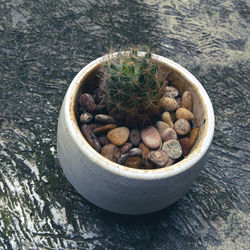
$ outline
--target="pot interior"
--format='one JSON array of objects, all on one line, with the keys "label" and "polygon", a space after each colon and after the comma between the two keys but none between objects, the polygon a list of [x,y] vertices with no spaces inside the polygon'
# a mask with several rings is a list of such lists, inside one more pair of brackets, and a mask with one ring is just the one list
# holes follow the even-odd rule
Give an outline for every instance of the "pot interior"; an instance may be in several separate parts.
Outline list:
[{"label": "pot interior", "polygon": [[[193,112],[195,117],[194,122],[194,127],[199,127],[200,129],[199,135],[195,143],[187,157],[184,158],[184,160],[190,156],[194,151],[199,151],[200,148],[207,131],[207,121],[208,117],[206,104],[204,103],[204,99],[201,94],[200,89],[184,74],[180,71],[164,63],[160,63],[160,67],[164,69],[167,72],[169,81],[173,86],[177,87],[181,94],[188,90],[191,94],[193,99]],[[81,80],[78,86],[76,94],[73,99],[73,105],[74,109],[75,119],[79,125],[79,121],[77,121],[78,113],[78,99],[81,94],[86,92],[90,93],[99,85],[99,81],[101,73],[101,62],[93,68],[87,72]],[[183,160],[182,160],[177,163],[181,163]]]}]

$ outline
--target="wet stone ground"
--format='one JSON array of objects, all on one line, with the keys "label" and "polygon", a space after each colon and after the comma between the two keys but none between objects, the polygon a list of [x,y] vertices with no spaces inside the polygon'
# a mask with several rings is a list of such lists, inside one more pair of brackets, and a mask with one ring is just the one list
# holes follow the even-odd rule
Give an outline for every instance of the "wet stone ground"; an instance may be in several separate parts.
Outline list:
[{"label": "wet stone ground", "polygon": [[[249,25],[250,8],[248,0],[202,0],[158,1],[154,0],[76,1],[63,0],[53,1],[25,1],[1,0],[0,7],[0,249],[156,249],[250,249],[250,225],[250,167],[249,163],[250,149],[250,84]],[[65,177],[58,161],[56,146],[57,119],[62,101],[69,84],[78,71],[89,62],[107,52],[111,45],[116,49],[139,43],[150,45],[159,54],[169,57],[185,67],[198,78],[207,91],[214,105],[216,120],[216,126],[213,144],[204,169],[187,194],[172,206],[154,214],[139,216],[123,216],[110,213],[98,208],[87,201],[77,193]]]}]

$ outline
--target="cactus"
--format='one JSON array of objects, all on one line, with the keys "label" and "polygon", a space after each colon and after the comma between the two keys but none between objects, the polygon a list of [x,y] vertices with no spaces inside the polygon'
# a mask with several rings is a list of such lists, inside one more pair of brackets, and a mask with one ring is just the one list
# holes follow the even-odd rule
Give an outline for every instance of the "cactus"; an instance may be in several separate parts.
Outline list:
[{"label": "cactus", "polygon": [[102,77],[100,85],[103,97],[103,101],[105,104],[110,115],[111,115],[118,120],[130,126],[143,126],[150,123],[153,117],[159,114],[159,101],[162,96],[164,87],[165,87],[166,83],[163,76],[164,75],[159,66],[152,59],[151,52],[147,52],[144,57],[139,56],[137,50],[134,49],[125,53],[118,53],[117,57],[111,59],[102,66]]}]

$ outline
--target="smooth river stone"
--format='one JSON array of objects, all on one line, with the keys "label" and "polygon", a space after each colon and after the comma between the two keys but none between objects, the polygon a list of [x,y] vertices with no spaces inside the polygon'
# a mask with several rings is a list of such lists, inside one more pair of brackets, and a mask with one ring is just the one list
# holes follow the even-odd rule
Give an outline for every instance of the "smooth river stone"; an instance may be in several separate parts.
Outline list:
[{"label": "smooth river stone", "polygon": [[126,143],[128,139],[130,132],[130,130],[126,127],[118,127],[114,129],[113,129],[108,132],[107,136],[110,142],[117,146],[120,146]]},{"label": "smooth river stone", "polygon": [[120,157],[120,152],[119,148],[112,144],[107,144],[103,146],[101,150],[101,154],[108,159],[112,161],[117,162],[119,157]]},{"label": "smooth river stone", "polygon": [[129,140],[130,138],[130,142],[134,145],[132,146],[138,146],[140,142],[141,138],[139,130],[135,129],[132,129],[130,133]]},{"label": "smooth river stone", "polygon": [[166,166],[164,165],[168,162],[168,158],[169,158],[167,153],[165,152],[167,151],[159,150],[157,151],[151,151],[148,155],[149,160],[157,166],[160,167]]},{"label": "smooth river stone", "polygon": [[161,139],[160,135],[158,131],[155,127],[151,126],[149,126],[141,131],[141,137],[144,144],[151,149],[158,149],[160,147],[161,143]]},{"label": "smooth river stone", "polygon": [[177,140],[171,139],[173,140],[169,140],[163,143],[162,150],[166,151],[169,157],[173,159],[177,159],[181,157],[182,155],[182,148],[180,144]]},{"label": "smooth river stone", "polygon": [[159,121],[156,123],[156,127],[162,139],[163,132],[168,128],[169,128],[169,125],[166,123],[162,121]]}]

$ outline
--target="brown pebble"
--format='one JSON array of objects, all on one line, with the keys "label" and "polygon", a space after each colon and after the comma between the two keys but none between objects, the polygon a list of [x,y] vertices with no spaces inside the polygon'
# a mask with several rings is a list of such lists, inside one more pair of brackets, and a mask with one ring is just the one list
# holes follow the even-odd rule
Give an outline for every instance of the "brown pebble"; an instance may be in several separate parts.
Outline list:
[{"label": "brown pebble", "polygon": [[130,158],[126,159],[125,164],[127,167],[136,168],[137,170],[140,166],[142,162],[140,157],[128,157]]},{"label": "brown pebble", "polygon": [[190,143],[191,147],[194,145],[197,138],[199,134],[200,128],[198,127],[196,127],[192,129],[190,133]]},{"label": "brown pebble", "polygon": [[100,124],[98,124],[92,123],[88,125],[91,130],[95,130],[93,129],[97,128],[101,126]]},{"label": "brown pebble", "polygon": [[81,126],[81,131],[86,140],[96,151],[100,152],[101,150],[101,146],[96,136],[95,135],[89,127],[89,126],[85,124]]},{"label": "brown pebble", "polygon": [[96,106],[95,102],[94,101],[94,100],[90,94],[86,93],[82,94],[79,98],[79,103],[82,107],[83,105],[85,109],[91,113],[95,110]]},{"label": "brown pebble", "polygon": [[157,150],[159,151],[151,151],[148,155],[149,160],[154,164],[159,167],[163,167],[167,162],[169,157],[168,156],[167,152],[162,150]]},{"label": "brown pebble", "polygon": [[124,144],[120,149],[121,153],[124,154],[128,152],[133,146],[132,143],[128,142]]},{"label": "brown pebble", "polygon": [[178,104],[176,100],[172,98],[168,97],[164,97],[164,96],[160,99],[159,103],[161,108],[165,111],[170,111],[168,112],[174,111],[178,108]]},{"label": "brown pebble", "polygon": [[182,136],[188,134],[190,131],[190,125],[188,121],[184,119],[181,119],[177,120],[174,124],[174,130],[175,130],[177,134]]},{"label": "brown pebble", "polygon": [[175,160],[169,157],[168,161],[164,167],[167,167],[173,165],[175,162]]},{"label": "brown pebble", "polygon": [[108,132],[107,136],[110,141],[111,142],[117,146],[120,146],[126,143],[128,139],[130,132],[130,130],[126,127],[118,127],[113,129]]},{"label": "brown pebble", "polygon": [[163,132],[168,128],[169,128],[169,125],[166,123],[162,121],[159,121],[156,123],[156,127],[162,139]]},{"label": "brown pebble", "polygon": [[97,135],[99,135],[107,132],[117,127],[117,125],[115,124],[106,124],[108,125],[101,126],[94,129],[93,128],[93,132]]},{"label": "brown pebble", "polygon": [[103,145],[109,144],[110,143],[106,135],[101,135],[103,136],[98,137],[99,142]]},{"label": "brown pebble", "polygon": [[163,133],[162,138],[163,143],[164,142],[168,140],[175,139],[177,139],[177,135],[174,129],[170,128],[166,129]]},{"label": "brown pebble", "polygon": [[108,159],[112,161],[117,162],[119,157],[120,157],[120,151],[118,147],[117,147],[113,144],[106,144],[108,145],[104,145],[101,150],[101,154]]},{"label": "brown pebble", "polygon": [[187,109],[185,108],[178,108],[176,111],[176,118],[179,119],[185,119],[189,121],[194,119],[194,114]]},{"label": "brown pebble", "polygon": [[80,122],[83,123],[90,123],[92,121],[93,117],[93,115],[88,112],[85,112],[81,114],[80,118]]},{"label": "brown pebble", "polygon": [[188,152],[189,154],[191,148],[190,139],[189,137],[183,137],[185,138],[181,138],[179,141],[180,144],[182,148],[182,155],[184,156],[188,155]]},{"label": "brown pebble", "polygon": [[141,157],[142,155],[142,150],[139,148],[134,148],[129,151],[129,156],[136,156]]},{"label": "brown pebble", "polygon": [[189,91],[185,91],[182,96],[182,98],[181,107],[184,108],[189,109],[187,110],[192,111],[193,102],[192,100],[192,96],[190,92]]},{"label": "brown pebble", "polygon": [[142,151],[142,159],[148,160],[148,155],[150,152],[150,150],[145,144],[141,143],[140,142],[139,147]]}]

